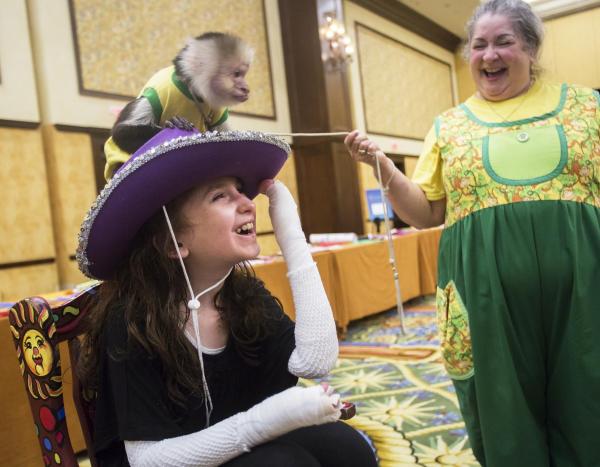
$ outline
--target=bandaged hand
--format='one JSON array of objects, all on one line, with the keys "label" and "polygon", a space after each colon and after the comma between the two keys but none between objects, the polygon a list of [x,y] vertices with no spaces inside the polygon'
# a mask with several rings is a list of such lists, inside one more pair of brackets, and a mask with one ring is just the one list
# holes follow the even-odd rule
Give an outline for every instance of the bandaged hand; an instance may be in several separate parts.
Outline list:
[{"label": "bandaged hand", "polygon": [[285,185],[279,181],[275,181],[270,184],[268,179],[261,184],[262,189],[269,199],[269,213],[276,239],[281,249],[287,264],[289,273],[311,265],[313,262],[300,221],[297,206],[291,194]]},{"label": "bandaged hand", "polygon": [[340,418],[340,396],[330,387],[317,385],[308,388],[298,387],[293,387],[272,396],[257,404],[247,411],[239,414],[238,434],[242,445],[247,448],[252,447],[270,440],[296,429],[308,426],[334,422]]},{"label": "bandaged hand", "polygon": [[280,181],[264,180],[260,186],[260,191],[268,196],[270,203],[269,210],[275,235],[287,264],[288,274],[296,313],[295,334],[295,347],[288,362],[288,369],[290,373],[300,377],[311,378],[324,376],[334,367],[338,354],[338,345],[336,328],[332,312],[317,266],[312,257],[301,227],[296,205],[289,191]]},{"label": "bandaged hand", "polygon": [[339,397],[327,384],[307,388],[293,387],[272,396],[257,404],[245,412],[240,412],[204,429],[184,435],[157,441],[124,440],[125,447],[129,464],[133,467],[148,467],[219,466],[260,444],[270,441],[290,431],[303,427],[336,421],[341,416],[341,405]]}]

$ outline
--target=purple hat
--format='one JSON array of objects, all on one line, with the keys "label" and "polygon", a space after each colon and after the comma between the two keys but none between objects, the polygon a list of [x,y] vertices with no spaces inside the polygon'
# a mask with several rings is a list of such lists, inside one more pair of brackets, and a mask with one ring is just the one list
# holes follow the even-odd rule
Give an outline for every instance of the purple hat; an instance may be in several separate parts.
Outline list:
[{"label": "purple hat", "polygon": [[112,277],[121,261],[126,255],[135,236],[144,223],[163,206],[184,192],[203,182],[222,177],[231,176],[241,180],[243,192],[252,200],[258,193],[258,184],[265,179],[274,178],[285,162],[290,151],[289,145],[282,139],[252,131],[209,132],[205,133],[192,132],[175,129],[164,129],[133,154],[106,185],[86,215],[81,227],[76,257],[80,270],[90,278],[107,279]]}]

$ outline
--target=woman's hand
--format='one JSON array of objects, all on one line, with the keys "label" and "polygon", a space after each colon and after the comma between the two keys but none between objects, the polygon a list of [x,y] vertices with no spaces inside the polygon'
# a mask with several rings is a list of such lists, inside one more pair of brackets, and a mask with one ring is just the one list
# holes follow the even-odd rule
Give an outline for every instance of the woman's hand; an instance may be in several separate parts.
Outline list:
[{"label": "woman's hand", "polygon": [[344,142],[352,158],[358,162],[363,162],[375,168],[375,157],[377,156],[380,160],[380,164],[382,164],[382,159],[386,159],[387,157],[376,143],[368,139],[367,135],[361,134],[358,130],[354,130],[346,136]]},{"label": "woman's hand", "polygon": [[401,219],[410,225],[420,228],[438,226],[444,222],[445,208],[445,199],[429,201],[420,187],[409,179],[396,168],[392,160],[387,157],[380,147],[366,136],[355,130],[347,135],[344,142],[353,160],[369,164],[373,169],[375,178],[378,178],[376,162],[378,159],[381,173],[381,181],[384,191],[388,192],[388,198],[391,202],[395,213]]},{"label": "woman's hand", "polygon": [[395,174],[396,170],[395,166],[392,160],[388,158],[376,143],[368,139],[366,135],[361,134],[355,130],[348,134],[344,141],[352,158],[357,161],[365,163],[372,167],[374,175],[378,179],[378,174],[376,161],[378,159],[385,190],[389,187],[389,183]]}]

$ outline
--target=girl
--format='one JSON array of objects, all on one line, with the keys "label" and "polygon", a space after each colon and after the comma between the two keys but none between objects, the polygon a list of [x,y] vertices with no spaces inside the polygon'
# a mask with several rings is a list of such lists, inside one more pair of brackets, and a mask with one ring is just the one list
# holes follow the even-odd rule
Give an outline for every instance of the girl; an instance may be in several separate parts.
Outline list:
[{"label": "girl", "polygon": [[[196,134],[178,129],[165,129],[134,154],[102,191],[83,223],[77,257],[83,273],[104,280],[85,340],[80,365],[82,379],[97,392],[94,445],[100,465],[187,466],[335,466],[376,466],[374,454],[364,439],[350,427],[337,421],[340,415],[340,397],[328,386],[296,387],[297,377],[322,377],[334,366],[338,353],[335,323],[315,264],[309,252],[292,197],[283,184],[272,180],[285,161],[290,147],[279,139],[252,132],[239,132]],[[274,231],[287,263],[296,310],[296,324],[284,314],[279,303],[243,263],[259,254],[255,228],[255,205],[251,200],[260,190],[270,198],[269,210]]]}]

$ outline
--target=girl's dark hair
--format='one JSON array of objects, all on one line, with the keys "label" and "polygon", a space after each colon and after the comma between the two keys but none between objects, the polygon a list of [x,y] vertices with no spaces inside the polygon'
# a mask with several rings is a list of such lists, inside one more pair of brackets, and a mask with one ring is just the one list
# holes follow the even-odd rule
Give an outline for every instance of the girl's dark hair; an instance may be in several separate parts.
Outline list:
[{"label": "girl's dark hair", "polygon": [[[113,279],[105,282],[101,285],[94,308],[88,313],[87,331],[84,336],[77,371],[84,386],[93,390],[98,387],[98,372],[101,352],[106,350],[100,347],[105,323],[109,319],[123,320],[127,330],[128,344],[136,345],[161,362],[168,394],[172,402],[182,405],[190,393],[201,394],[201,384],[197,381],[200,369],[197,352],[183,332],[190,313],[185,305],[188,300],[186,283],[178,259],[169,258],[168,252],[173,250],[173,245],[162,210],[154,215],[138,232],[128,256],[122,263]],[[257,342],[270,332],[268,314],[273,312],[273,306],[264,306],[273,298],[257,278],[249,265],[242,263],[236,266],[215,298],[215,305],[230,332],[230,338],[239,354],[251,365],[258,365],[258,357],[254,348]],[[187,222],[180,213],[182,205],[190,194],[184,194],[166,206],[175,231],[186,226]],[[120,358],[116,354],[109,358]]]},{"label": "girl's dark hair", "polygon": [[535,61],[532,71],[533,76],[537,76],[541,71],[537,63],[544,35],[544,30],[542,21],[538,15],[533,11],[530,5],[522,0],[487,0],[479,5],[474,11],[465,28],[466,29],[467,37],[463,50],[463,57],[468,60],[470,53],[470,47],[476,24],[481,17],[487,14],[505,16],[510,20],[515,33],[520,36],[531,56]]}]

